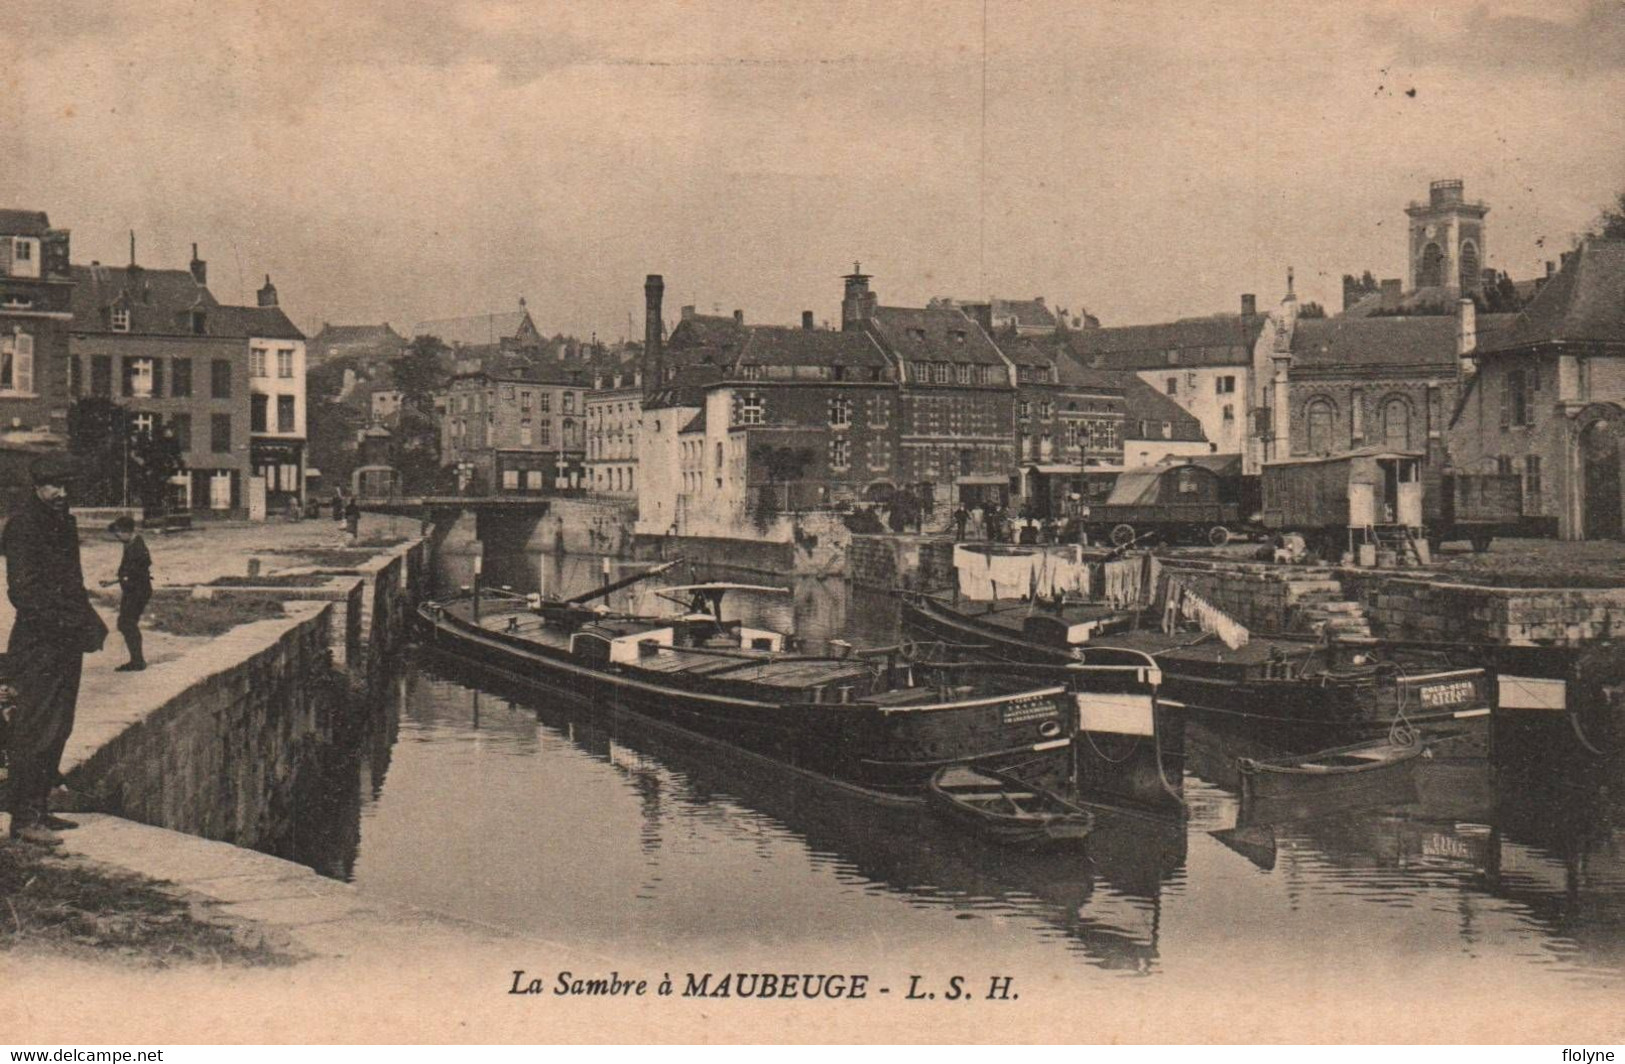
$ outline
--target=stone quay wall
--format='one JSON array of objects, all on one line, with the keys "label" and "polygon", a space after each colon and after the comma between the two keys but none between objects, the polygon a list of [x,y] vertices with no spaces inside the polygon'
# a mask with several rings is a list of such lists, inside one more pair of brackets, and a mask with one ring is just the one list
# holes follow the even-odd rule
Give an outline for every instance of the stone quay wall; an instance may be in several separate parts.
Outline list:
[{"label": "stone quay wall", "polygon": [[854,585],[885,591],[904,587],[926,589],[949,587],[955,579],[952,541],[938,537],[874,534],[853,534],[847,552],[847,576]]},{"label": "stone quay wall", "polygon": [[1334,620],[1335,627],[1359,628],[1358,607],[1345,605],[1345,593],[1334,569],[1319,567],[1278,566],[1173,558],[1162,558],[1163,571],[1193,592],[1252,630],[1260,632],[1310,632],[1342,613],[1352,617],[1349,625]]},{"label": "stone quay wall", "polygon": [[1514,588],[1481,586],[1428,578],[1349,570],[1341,574],[1350,595],[1365,604],[1375,634],[1389,638],[1440,641],[1484,642],[1517,646],[1575,646],[1625,634],[1625,588]]},{"label": "stone quay wall", "polygon": [[352,734],[363,693],[388,680],[388,657],[408,638],[414,610],[432,579],[432,545],[418,538],[343,572],[321,571],[324,582],[297,587],[287,573],[268,576],[262,586],[205,585],[194,593],[228,598],[273,599],[284,603],[288,616],[241,625],[167,666],[162,676],[175,678],[142,704],[120,706],[116,715],[82,730],[63,766],[72,789],[87,796],[96,809],[156,826],[250,847],[291,837],[299,777],[340,736]]},{"label": "stone quay wall", "polygon": [[79,762],[63,764],[70,788],[91,797],[99,810],[149,824],[248,847],[284,834],[293,809],[293,789],[300,764],[320,743],[330,740],[340,704],[328,655],[337,603],[291,602],[290,617],[244,625],[213,640],[206,656],[207,669],[158,705],[135,710],[134,717]]}]

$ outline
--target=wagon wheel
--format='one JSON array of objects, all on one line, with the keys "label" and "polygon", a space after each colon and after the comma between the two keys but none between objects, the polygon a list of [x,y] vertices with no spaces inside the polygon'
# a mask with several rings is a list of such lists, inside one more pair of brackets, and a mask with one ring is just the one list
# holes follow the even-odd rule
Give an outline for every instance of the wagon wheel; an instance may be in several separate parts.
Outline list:
[{"label": "wagon wheel", "polygon": [[1116,524],[1110,531],[1109,538],[1112,544],[1117,547],[1125,547],[1131,545],[1136,539],[1134,527],[1126,523]]},{"label": "wagon wheel", "polygon": [[1207,537],[1209,544],[1214,547],[1223,547],[1231,540],[1231,533],[1223,526],[1214,526],[1209,531]]}]

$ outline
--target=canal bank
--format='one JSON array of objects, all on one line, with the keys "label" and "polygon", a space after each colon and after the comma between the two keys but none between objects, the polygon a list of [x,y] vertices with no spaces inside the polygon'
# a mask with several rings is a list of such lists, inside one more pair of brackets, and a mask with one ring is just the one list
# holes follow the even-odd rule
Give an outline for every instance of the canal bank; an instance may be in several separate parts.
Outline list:
[{"label": "canal bank", "polygon": [[[362,739],[409,630],[412,611],[430,587],[432,553],[421,538],[348,544],[323,526],[308,524],[223,526],[152,539],[157,583],[147,639],[148,670],[119,674],[118,636],[101,654],[87,656],[74,729],[60,765],[66,782],[53,804],[83,821],[79,830],[64,833],[61,854],[96,871],[129,877],[188,903],[189,919],[227,927],[233,937],[278,956],[332,955],[346,938],[375,938],[383,927],[418,927],[432,915],[378,901],[305,865],[320,842],[301,829],[300,810],[321,785],[329,761]],[[93,536],[83,546],[87,582],[117,562],[107,544]],[[318,924],[325,946],[316,952],[301,928]],[[110,600],[98,596],[96,603],[111,627]]]}]

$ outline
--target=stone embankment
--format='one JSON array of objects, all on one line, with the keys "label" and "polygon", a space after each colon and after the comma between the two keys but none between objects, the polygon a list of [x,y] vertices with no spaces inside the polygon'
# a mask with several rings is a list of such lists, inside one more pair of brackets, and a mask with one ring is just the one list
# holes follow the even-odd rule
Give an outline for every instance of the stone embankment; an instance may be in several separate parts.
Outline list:
[{"label": "stone embankment", "polygon": [[[245,849],[277,849],[295,833],[299,776],[323,751],[357,732],[372,688],[386,678],[390,656],[407,636],[411,612],[429,589],[432,562],[429,542],[417,538],[350,547],[325,523],[208,526],[201,531],[149,537],[158,595],[188,597],[229,616],[231,603],[279,603],[280,616],[245,610],[254,619],[209,638],[154,631],[148,639],[148,671],[115,674],[123,646],[114,634],[103,653],[87,657],[75,729],[63,758],[70,809],[87,819],[79,831],[64,834],[64,851],[176,884],[171,889],[217,902],[234,922],[259,921],[266,936],[282,936],[303,949],[331,953],[335,942],[375,935],[379,924],[417,927],[425,916],[369,898],[298,865]],[[90,533],[83,548],[88,583],[95,585],[117,567],[118,546]],[[299,929],[319,923],[322,932],[305,935]],[[116,599],[97,603],[108,614]]]}]

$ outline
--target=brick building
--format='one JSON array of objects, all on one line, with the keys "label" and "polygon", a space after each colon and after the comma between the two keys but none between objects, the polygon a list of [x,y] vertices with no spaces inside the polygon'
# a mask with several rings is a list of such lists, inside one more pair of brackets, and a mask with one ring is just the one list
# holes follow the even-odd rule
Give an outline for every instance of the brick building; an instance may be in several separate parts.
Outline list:
[{"label": "brick building", "polygon": [[[174,504],[198,510],[237,513],[248,512],[253,473],[251,349],[299,350],[294,376],[285,381],[300,397],[289,413],[294,430],[287,441],[302,444],[303,337],[278,306],[238,307],[220,305],[207,287],[207,264],[195,254],[187,270],[145,268],[134,262],[125,267],[75,266],[70,351],[70,393],[75,396],[104,396],[129,408],[137,428],[173,434],[179,444],[187,470],[175,485]],[[302,486],[302,457],[295,456],[290,491],[296,494]]]},{"label": "brick building", "polygon": [[686,505],[752,513],[826,508],[863,499],[889,499],[899,484],[897,432],[899,402],[892,364],[866,334],[814,329],[809,311],[802,327],[745,326],[731,362],[722,366],[722,380],[706,386],[700,423],[684,430],[703,432],[702,472]]},{"label": "brick building", "polygon": [[1008,502],[1010,478],[1015,468],[1014,369],[980,323],[960,309],[881,307],[869,286],[870,277],[856,270],[846,277],[842,311],[842,331],[867,334],[890,361],[897,380],[897,481],[929,505],[950,505],[956,502]]},{"label": "brick building", "polygon": [[1625,494],[1621,490],[1625,431],[1625,241],[1593,239],[1564,256],[1563,266],[1521,312],[1500,329],[1479,334],[1472,373],[1455,407],[1448,428],[1448,449],[1453,466],[1467,472],[1497,472],[1522,474],[1526,516],[1545,518],[1563,539],[1619,538],[1625,531]]},{"label": "brick building", "polygon": [[66,440],[69,393],[69,329],[73,280],[69,265],[69,231],[52,229],[45,212],[0,209],[0,437],[62,443]]},{"label": "brick building", "polygon": [[470,365],[454,376],[443,398],[441,465],[456,470],[459,491],[468,494],[548,494],[580,491],[585,487],[587,381],[580,372],[553,365],[513,360],[501,366]]}]

